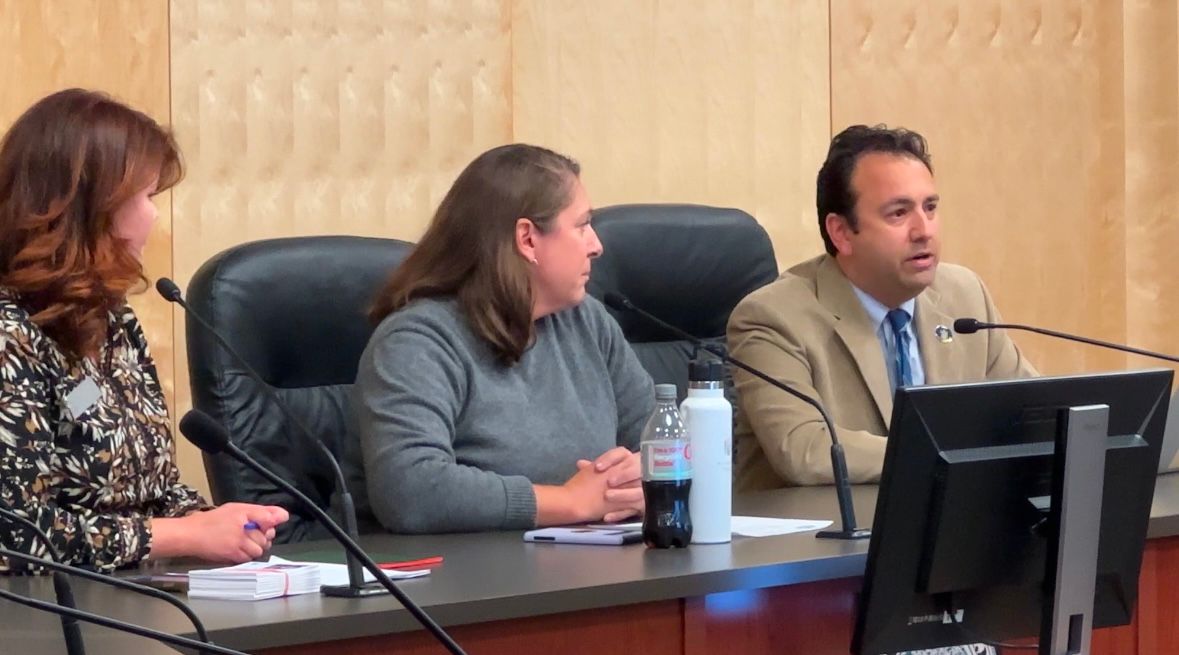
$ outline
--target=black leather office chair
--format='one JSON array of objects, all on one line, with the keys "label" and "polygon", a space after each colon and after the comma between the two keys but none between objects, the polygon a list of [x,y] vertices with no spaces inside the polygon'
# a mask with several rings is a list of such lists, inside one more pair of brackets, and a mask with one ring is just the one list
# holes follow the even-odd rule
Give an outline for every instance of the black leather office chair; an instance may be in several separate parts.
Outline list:
[{"label": "black leather office chair", "polygon": [[[365,313],[379,287],[413,245],[395,240],[342,236],[325,236],[258,241],[229,248],[204,264],[189,283],[187,301],[216,328],[276,392],[310,431],[341,458],[344,440],[357,438],[349,396],[360,356],[372,331]],[[194,406],[226,425],[235,443],[326,508],[330,505],[335,483],[331,468],[207,331],[190,318],[186,321],[189,376]],[[226,456],[203,456],[215,503],[235,501],[282,505],[291,512],[291,520],[278,530],[278,542],[298,541],[327,535],[291,498]]]},{"label": "black leather office chair", "polygon": [[[765,230],[748,214],[740,210],[681,204],[637,204],[606,207],[594,211],[593,224],[604,247],[603,256],[594,262],[588,287],[591,294],[602,300],[607,292],[617,292],[630,299],[635,305],[700,338],[724,346],[727,321],[734,307],[744,296],[777,278],[778,270],[771,243]],[[694,353],[692,345],[630,313],[611,311],[639,358],[656,383],[676,383],[681,398],[686,394],[687,366]]]}]

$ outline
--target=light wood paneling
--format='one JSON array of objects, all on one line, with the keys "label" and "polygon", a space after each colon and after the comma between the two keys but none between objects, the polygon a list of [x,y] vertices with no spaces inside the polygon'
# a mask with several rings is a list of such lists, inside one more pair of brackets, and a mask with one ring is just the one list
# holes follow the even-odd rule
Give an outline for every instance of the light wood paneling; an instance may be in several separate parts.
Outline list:
[{"label": "light wood paneling", "polygon": [[[1124,11],[1125,139],[1125,166],[1126,277],[1125,281],[1127,340],[1142,347],[1179,354],[1179,269],[1175,255],[1179,246],[1179,2],[1128,2]],[[1141,358],[1130,358],[1131,366],[1155,366],[1159,363]]]},{"label": "light wood paneling", "polygon": [[[175,280],[184,287],[197,268],[212,255],[234,244],[269,237],[338,233],[416,239],[459,170],[479,152],[511,139],[509,9],[500,0],[463,0],[430,2],[174,0],[172,4],[173,121],[190,165],[188,180],[175,193]],[[178,349],[178,414],[189,406],[186,363]],[[176,321],[175,343],[184,344],[184,321]],[[200,464],[194,453],[188,469],[194,478]]]},{"label": "light wood paneling", "polygon": [[554,147],[580,160],[591,199],[598,206],[627,202],[686,202],[738,207],[752,213],[769,231],[780,262],[792,263],[821,249],[814,209],[814,179],[828,142],[827,3],[822,1],[743,0],[738,2],[609,0],[592,3],[569,0],[515,0],[512,13],[514,138]]},{"label": "light wood paneling", "polygon": [[[851,123],[884,123],[920,130],[930,141],[942,203],[945,259],[970,265],[984,277],[1006,319],[1121,341],[1127,336],[1125,311],[1126,247],[1123,212],[1126,194],[1123,179],[1121,20],[1118,4],[1099,0],[957,0],[876,2],[851,0],[832,2],[832,127],[836,131]],[[1044,373],[1121,368],[1126,358],[1090,347],[1021,335],[1016,338]]]}]

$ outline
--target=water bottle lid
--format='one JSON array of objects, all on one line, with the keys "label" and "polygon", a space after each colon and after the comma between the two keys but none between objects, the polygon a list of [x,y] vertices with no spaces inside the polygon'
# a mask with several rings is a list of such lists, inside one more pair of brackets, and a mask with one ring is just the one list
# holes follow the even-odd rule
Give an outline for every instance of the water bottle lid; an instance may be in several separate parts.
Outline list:
[{"label": "water bottle lid", "polygon": [[721,362],[714,360],[706,361],[694,361],[689,364],[689,381],[695,382],[724,381],[724,370]]},{"label": "water bottle lid", "polygon": [[669,400],[673,401],[677,399],[677,387],[673,384],[655,384],[656,401],[662,401]]}]

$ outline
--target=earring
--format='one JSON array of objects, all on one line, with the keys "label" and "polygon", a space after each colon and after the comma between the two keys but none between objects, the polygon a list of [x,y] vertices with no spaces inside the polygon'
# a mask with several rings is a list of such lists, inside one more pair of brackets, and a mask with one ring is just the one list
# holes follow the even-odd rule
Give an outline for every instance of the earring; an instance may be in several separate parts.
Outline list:
[{"label": "earring", "polygon": [[530,262],[534,265],[538,265],[538,261],[537,258],[534,257],[530,259]]}]

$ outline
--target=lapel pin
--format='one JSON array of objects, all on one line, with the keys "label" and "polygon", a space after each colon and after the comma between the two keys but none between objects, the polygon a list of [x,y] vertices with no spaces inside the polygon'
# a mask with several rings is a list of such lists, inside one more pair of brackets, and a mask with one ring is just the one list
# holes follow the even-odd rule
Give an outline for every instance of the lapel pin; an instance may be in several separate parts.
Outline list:
[{"label": "lapel pin", "polygon": [[953,341],[953,333],[951,329],[945,325],[937,325],[934,330],[936,336],[939,342],[944,343],[949,343]]}]

